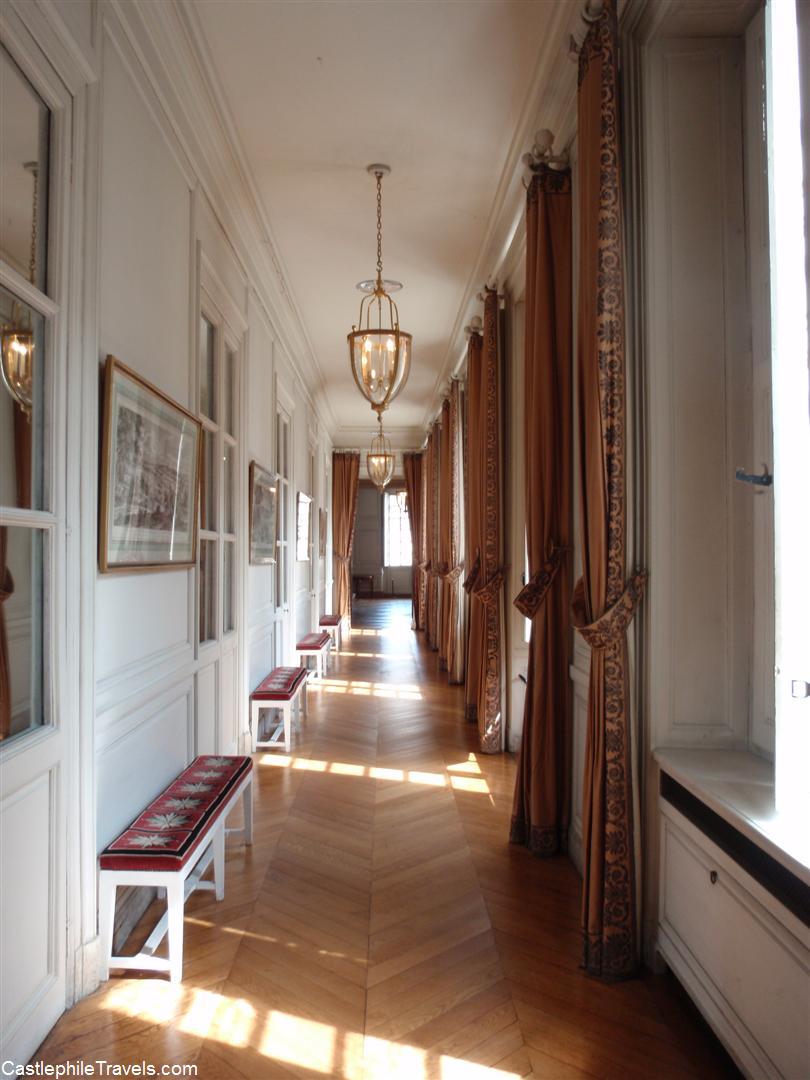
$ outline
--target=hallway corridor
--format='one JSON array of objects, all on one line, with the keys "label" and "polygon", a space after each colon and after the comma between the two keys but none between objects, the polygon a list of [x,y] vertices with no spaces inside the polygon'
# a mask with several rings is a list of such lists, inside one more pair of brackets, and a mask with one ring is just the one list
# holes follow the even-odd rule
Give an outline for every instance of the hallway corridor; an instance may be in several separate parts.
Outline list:
[{"label": "hallway corridor", "polygon": [[[652,977],[607,987],[579,971],[578,876],[567,858],[540,861],[506,843],[514,777],[512,757],[476,755],[473,734],[461,721],[461,693],[436,672],[436,658],[410,629],[409,602],[357,604],[354,629],[322,684],[311,684],[309,716],[295,736],[292,753],[257,753],[255,846],[229,848],[225,900],[217,905],[209,892],[193,894],[186,906],[184,982],[176,987],[158,978],[114,978],[63,1016],[36,1056],[47,1063],[68,1060],[197,1064],[200,1080],[335,1076],[350,1080],[506,1080],[513,1077],[718,1077],[732,1074],[731,1066],[683,1007],[667,979]],[[143,940],[157,909],[143,918]]]}]

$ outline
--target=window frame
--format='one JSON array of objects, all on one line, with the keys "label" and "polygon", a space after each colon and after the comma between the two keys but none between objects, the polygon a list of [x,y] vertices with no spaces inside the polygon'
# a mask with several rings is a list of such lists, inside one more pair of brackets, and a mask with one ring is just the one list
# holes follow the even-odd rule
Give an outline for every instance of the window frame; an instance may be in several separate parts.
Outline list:
[{"label": "window frame", "polygon": [[[196,571],[196,644],[198,657],[238,635],[240,612],[241,529],[240,472],[240,396],[244,349],[239,336],[206,288],[201,285],[196,339],[197,347],[195,411],[203,426],[203,467],[201,480],[199,541]],[[214,636],[201,637],[202,597],[201,563],[205,544],[214,544],[214,609],[213,616]],[[206,415],[201,408],[202,371],[203,359],[201,343],[203,320],[213,329],[214,374],[213,379],[213,417]],[[215,488],[213,502],[213,523],[202,524],[208,484],[210,480],[205,441],[207,434],[212,438],[215,470]],[[224,414],[226,381],[229,355],[233,358],[233,384],[231,397],[233,433],[227,430]],[[226,629],[226,551],[229,546],[234,555],[230,570],[232,625]],[[232,472],[230,489],[232,521],[226,522],[225,448],[231,451]],[[225,524],[233,524],[233,530],[228,530]]]}]

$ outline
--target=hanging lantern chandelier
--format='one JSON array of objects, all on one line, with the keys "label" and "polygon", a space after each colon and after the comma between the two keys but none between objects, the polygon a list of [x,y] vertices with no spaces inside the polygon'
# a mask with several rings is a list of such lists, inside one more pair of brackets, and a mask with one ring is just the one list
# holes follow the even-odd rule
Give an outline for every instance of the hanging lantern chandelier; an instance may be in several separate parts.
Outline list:
[{"label": "hanging lantern chandelier", "polygon": [[390,292],[401,287],[399,283],[384,281],[382,274],[382,177],[391,173],[388,165],[375,164],[369,166],[367,171],[376,178],[377,196],[377,273],[375,281],[363,282],[358,286],[367,293],[361,302],[359,320],[347,337],[352,371],[358,388],[379,417],[403,388],[408,378],[411,358],[412,336],[400,329],[397,306],[390,296]]},{"label": "hanging lantern chandelier", "polygon": [[392,452],[390,442],[383,432],[381,414],[377,413],[380,426],[379,433],[373,438],[370,451],[367,455],[367,468],[369,477],[380,491],[383,491],[393,476],[395,458]]}]

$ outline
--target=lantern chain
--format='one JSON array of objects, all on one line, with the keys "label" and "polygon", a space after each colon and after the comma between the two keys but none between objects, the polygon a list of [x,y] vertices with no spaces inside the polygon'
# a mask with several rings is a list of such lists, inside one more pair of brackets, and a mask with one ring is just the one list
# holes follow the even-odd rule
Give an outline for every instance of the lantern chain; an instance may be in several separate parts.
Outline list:
[{"label": "lantern chain", "polygon": [[382,228],[381,224],[382,212],[382,197],[381,195],[382,173],[376,173],[377,191],[377,263],[378,283],[382,282]]}]

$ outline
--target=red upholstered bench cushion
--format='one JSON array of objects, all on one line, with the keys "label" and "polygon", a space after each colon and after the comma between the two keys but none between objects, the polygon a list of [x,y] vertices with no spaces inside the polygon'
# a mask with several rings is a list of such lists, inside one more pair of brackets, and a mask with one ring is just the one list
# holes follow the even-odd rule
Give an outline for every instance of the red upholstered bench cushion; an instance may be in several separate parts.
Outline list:
[{"label": "red upholstered bench cushion", "polygon": [[246,756],[199,756],[146,808],[132,824],[104,849],[99,858],[101,869],[172,871],[181,869],[194,848],[215,822],[230,794],[252,767],[252,759]]},{"label": "red upholstered bench cushion", "polygon": [[251,695],[251,700],[287,701],[292,699],[301,684],[308,676],[308,670],[304,667],[282,667],[276,668],[256,687]]},{"label": "red upholstered bench cushion", "polygon": [[312,651],[320,649],[327,645],[330,641],[330,636],[327,632],[319,633],[315,632],[307,635],[296,644],[296,650],[301,651]]},{"label": "red upholstered bench cushion", "polygon": [[321,617],[319,621],[319,626],[329,626],[331,627],[339,625],[341,621],[341,616],[336,614],[326,614]]}]

